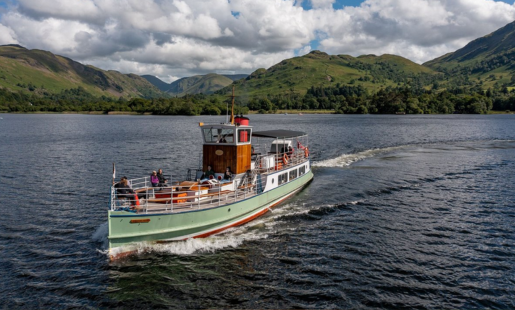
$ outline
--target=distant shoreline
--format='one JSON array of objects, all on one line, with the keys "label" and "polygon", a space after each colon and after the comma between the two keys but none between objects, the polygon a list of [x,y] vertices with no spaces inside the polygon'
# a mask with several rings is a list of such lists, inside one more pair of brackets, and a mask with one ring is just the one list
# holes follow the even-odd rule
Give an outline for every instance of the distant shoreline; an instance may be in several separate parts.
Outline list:
[{"label": "distant shoreline", "polygon": [[[16,112],[0,111],[0,114],[73,114],[96,115],[155,115],[150,112],[141,113],[137,112],[117,111],[111,111],[106,113],[102,111],[82,111],[78,112],[74,111],[54,112],[47,111],[25,112]],[[262,115],[271,114],[289,114],[293,115],[304,114],[335,114],[335,110],[278,110],[274,113],[267,113]],[[515,111],[495,111],[493,110],[484,115],[515,114]],[[259,114],[258,111],[249,111],[249,115]],[[428,115],[451,115],[449,114],[425,114]],[[362,114],[340,114],[343,115],[364,115]],[[396,115],[394,114],[375,114],[378,115]],[[404,114],[407,115],[425,115],[423,114]],[[159,116],[165,116],[164,114]],[[174,116],[181,116],[181,115],[176,115]],[[188,115],[182,115],[183,117]],[[202,116],[201,114],[196,116]],[[474,115],[472,114],[466,114],[469,115]]]},{"label": "distant shoreline", "polygon": [[153,115],[153,114],[149,112],[142,113],[136,112],[116,111],[106,112],[108,113],[101,111],[78,111],[80,112],[72,111],[55,112],[47,111],[23,112],[12,112],[0,111],[0,113],[9,114],[75,114],[96,115]]}]

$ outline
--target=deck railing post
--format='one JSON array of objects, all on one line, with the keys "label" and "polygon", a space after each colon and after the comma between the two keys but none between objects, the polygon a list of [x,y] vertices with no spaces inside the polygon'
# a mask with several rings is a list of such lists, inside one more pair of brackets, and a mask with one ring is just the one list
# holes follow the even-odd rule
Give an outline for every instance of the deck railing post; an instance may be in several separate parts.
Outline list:
[{"label": "deck railing post", "polygon": [[198,209],[200,209],[200,203],[201,187],[199,181],[197,186],[198,188]]},{"label": "deck railing post", "polygon": [[111,186],[110,201],[110,210],[113,211],[114,211],[114,199],[115,201],[114,196],[115,198],[114,190],[114,186]]}]

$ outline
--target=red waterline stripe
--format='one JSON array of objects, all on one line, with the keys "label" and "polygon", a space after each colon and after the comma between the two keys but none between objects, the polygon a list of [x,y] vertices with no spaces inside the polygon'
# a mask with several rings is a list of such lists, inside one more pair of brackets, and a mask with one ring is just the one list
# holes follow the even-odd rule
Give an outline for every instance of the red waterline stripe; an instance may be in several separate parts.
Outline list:
[{"label": "red waterline stripe", "polygon": [[209,236],[220,232],[229,228],[238,226],[246,223],[251,221],[256,218],[266,213],[271,208],[282,202],[290,197],[292,195],[288,196],[265,209],[252,216],[235,223],[231,224],[231,225],[214,230],[200,235],[195,236],[192,238],[204,238]]}]

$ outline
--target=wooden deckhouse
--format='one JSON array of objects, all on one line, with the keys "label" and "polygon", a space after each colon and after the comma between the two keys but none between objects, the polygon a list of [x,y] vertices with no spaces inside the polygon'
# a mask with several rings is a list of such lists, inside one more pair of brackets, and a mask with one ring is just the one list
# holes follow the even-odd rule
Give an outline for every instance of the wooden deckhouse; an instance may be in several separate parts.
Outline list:
[{"label": "wooden deckhouse", "polygon": [[239,174],[247,172],[251,169],[251,155],[252,149],[251,145],[252,127],[248,126],[248,119],[244,117],[236,117],[234,124],[213,124],[205,125],[200,122],[203,140],[203,161],[202,170],[206,172],[207,166],[211,166],[216,173],[223,173],[229,166],[234,174]]}]

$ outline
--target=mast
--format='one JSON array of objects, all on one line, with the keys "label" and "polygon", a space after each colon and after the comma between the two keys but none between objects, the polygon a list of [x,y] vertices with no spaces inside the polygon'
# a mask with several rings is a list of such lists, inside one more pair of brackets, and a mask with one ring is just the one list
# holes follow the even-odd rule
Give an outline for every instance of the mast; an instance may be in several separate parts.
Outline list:
[{"label": "mast", "polygon": [[232,93],[232,104],[231,111],[230,124],[233,125],[234,125],[234,106],[235,92],[234,94],[235,90],[235,88],[233,84]]}]

